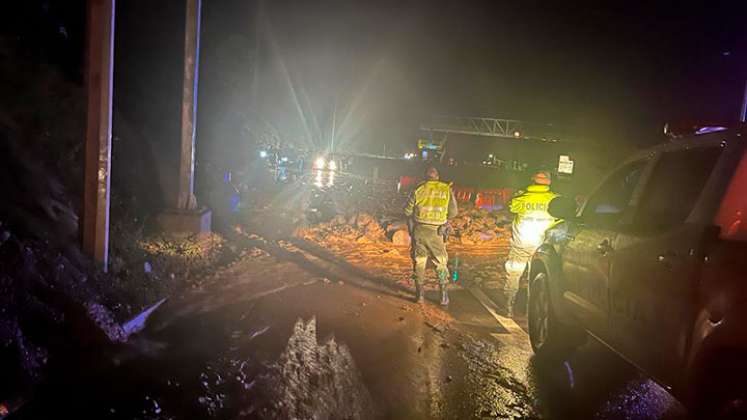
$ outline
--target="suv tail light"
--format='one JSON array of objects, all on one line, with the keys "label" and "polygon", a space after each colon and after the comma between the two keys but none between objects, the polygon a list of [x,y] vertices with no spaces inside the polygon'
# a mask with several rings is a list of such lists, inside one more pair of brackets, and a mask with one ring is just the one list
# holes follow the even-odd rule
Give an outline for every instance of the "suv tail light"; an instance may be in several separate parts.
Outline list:
[{"label": "suv tail light", "polygon": [[747,241],[747,153],[745,153],[734,175],[723,199],[718,213],[716,217],[715,224],[721,227],[721,239]]}]

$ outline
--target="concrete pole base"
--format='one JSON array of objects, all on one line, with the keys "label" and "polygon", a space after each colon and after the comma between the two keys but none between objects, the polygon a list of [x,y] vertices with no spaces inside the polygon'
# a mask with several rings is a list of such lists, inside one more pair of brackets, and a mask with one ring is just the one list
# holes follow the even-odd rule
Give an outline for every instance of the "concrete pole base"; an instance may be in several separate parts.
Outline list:
[{"label": "concrete pole base", "polygon": [[157,220],[158,226],[165,232],[171,234],[203,234],[211,232],[211,224],[212,214],[210,209],[204,207],[194,210],[184,210],[170,209],[165,211],[158,215]]}]

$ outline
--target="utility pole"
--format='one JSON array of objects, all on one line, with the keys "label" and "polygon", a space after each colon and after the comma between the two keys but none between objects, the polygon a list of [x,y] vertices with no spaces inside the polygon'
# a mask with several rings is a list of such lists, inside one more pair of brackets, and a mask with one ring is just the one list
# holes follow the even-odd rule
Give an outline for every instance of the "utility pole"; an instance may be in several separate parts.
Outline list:
[{"label": "utility pole", "polygon": [[175,207],[180,210],[195,210],[197,205],[194,193],[195,134],[196,128],[195,120],[197,108],[197,95],[199,75],[200,20],[201,16],[201,0],[186,0],[186,14],[184,48],[184,60],[183,83],[181,114],[181,151],[177,202]]},{"label": "utility pole", "polygon": [[115,14],[115,0],[87,0],[86,76],[87,96],[87,125],[85,141],[84,186],[84,195],[82,231],[83,250],[103,266],[103,270],[107,272],[108,264],[111,153],[113,62]]},{"label": "utility pole", "polygon": [[180,155],[177,190],[170,208],[158,216],[158,224],[166,231],[172,233],[205,233],[211,230],[211,211],[204,207],[198,207],[194,191],[195,147],[197,106],[199,77],[200,32],[201,10],[201,0],[186,0],[185,17],[183,83],[181,106]]}]

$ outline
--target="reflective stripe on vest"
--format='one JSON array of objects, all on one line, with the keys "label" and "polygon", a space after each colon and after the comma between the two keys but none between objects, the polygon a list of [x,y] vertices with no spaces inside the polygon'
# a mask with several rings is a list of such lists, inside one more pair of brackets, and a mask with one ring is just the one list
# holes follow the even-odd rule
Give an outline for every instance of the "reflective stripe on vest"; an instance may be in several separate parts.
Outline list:
[{"label": "reflective stripe on vest", "polygon": [[450,199],[450,188],[449,184],[438,181],[428,181],[417,187],[414,193],[416,205],[414,216],[415,222],[426,224],[440,225],[446,223],[447,219],[449,199]]},{"label": "reflective stripe on vest", "polygon": [[525,221],[534,222],[552,223],[555,220],[548,212],[549,203],[558,195],[549,190],[549,186],[539,185],[531,185],[525,192],[514,197],[510,202],[510,211],[517,215],[513,224],[519,224]]}]

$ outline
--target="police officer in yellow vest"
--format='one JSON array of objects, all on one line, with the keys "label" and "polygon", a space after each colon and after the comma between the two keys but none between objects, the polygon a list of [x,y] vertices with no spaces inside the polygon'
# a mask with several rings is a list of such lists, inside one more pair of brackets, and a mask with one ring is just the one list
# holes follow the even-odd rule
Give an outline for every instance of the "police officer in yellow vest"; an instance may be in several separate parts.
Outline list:
[{"label": "police officer in yellow vest", "polygon": [[448,257],[444,238],[446,230],[451,226],[447,222],[458,214],[457,204],[449,184],[439,181],[439,174],[436,168],[430,167],[426,171],[425,176],[426,180],[417,186],[410,196],[404,211],[409,220],[409,224],[412,237],[412,253],[416,294],[416,302],[423,302],[424,298],[423,285],[425,278],[425,272],[428,259],[432,258],[435,264],[441,292],[441,305],[446,306],[449,302],[447,291],[449,272],[447,267]]},{"label": "police officer in yellow vest", "polygon": [[543,241],[545,231],[556,221],[548,212],[549,203],[558,195],[550,191],[551,175],[546,171],[538,171],[533,176],[532,183],[525,191],[521,191],[512,198],[508,205],[509,211],[515,215],[512,225],[512,234],[508,258],[505,264],[507,279],[505,286],[507,313],[509,317],[513,317],[516,297],[521,277],[533,254]]}]

